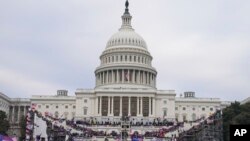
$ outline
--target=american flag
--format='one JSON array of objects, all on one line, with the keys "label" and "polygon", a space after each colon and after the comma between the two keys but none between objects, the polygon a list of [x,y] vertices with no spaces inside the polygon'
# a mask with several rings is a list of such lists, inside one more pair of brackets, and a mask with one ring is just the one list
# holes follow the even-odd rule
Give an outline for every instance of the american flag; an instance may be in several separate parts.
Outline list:
[{"label": "american flag", "polygon": [[124,75],[125,73],[125,81],[129,81],[129,71],[125,71]]}]

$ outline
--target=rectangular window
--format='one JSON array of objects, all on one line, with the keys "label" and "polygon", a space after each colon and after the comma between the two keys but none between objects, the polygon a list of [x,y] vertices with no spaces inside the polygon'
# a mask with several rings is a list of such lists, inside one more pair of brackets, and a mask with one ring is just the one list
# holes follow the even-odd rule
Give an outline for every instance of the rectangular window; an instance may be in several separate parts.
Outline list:
[{"label": "rectangular window", "polygon": [[167,109],[164,109],[163,111],[163,115],[164,117],[167,116]]},{"label": "rectangular window", "polygon": [[87,108],[84,108],[83,114],[86,115],[87,115]]}]

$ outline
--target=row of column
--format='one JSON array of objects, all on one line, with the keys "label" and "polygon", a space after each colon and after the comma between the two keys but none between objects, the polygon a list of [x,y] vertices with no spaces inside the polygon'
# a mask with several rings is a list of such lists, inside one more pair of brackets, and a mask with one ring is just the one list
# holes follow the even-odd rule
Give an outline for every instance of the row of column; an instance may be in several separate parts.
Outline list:
[{"label": "row of column", "polygon": [[[125,105],[124,106],[123,101],[122,103],[123,98],[128,98],[128,115],[126,116],[131,116],[133,111],[130,110],[136,110],[136,115],[133,116],[143,116],[143,104],[146,104],[144,103],[143,102],[143,98],[148,98],[149,102],[148,107],[148,116],[152,116],[155,115],[155,98],[151,97],[134,97],[132,98],[136,98],[136,107],[131,107],[131,98],[133,97],[119,97],[119,116],[122,116],[122,112]],[[114,98],[118,96],[98,96],[96,99],[96,107],[97,115],[102,116],[115,116],[114,113],[114,109],[115,105],[114,102]],[[108,106],[107,111],[108,109],[108,113],[107,115],[103,115],[102,112],[104,104],[103,103],[103,98],[106,97],[108,98]]]},{"label": "row of column", "polygon": [[123,69],[119,69],[115,70],[109,70],[101,72],[99,72],[96,76],[96,83],[97,85],[101,85],[111,83],[130,83],[141,84],[150,85],[154,87],[155,87],[155,81],[156,75],[153,73],[146,71],[139,70]]},{"label": "row of column", "polygon": [[106,64],[116,62],[126,62],[139,63],[146,64],[150,65],[151,63],[150,59],[146,57],[141,56],[140,58],[140,56],[124,55],[115,55],[117,56],[112,56],[102,57],[101,62],[101,64]]},{"label": "row of column", "polygon": [[21,119],[21,116],[26,116],[26,114],[28,110],[29,107],[27,106],[11,106],[10,108],[9,117],[10,121],[14,123],[15,121],[15,123],[19,123]]}]

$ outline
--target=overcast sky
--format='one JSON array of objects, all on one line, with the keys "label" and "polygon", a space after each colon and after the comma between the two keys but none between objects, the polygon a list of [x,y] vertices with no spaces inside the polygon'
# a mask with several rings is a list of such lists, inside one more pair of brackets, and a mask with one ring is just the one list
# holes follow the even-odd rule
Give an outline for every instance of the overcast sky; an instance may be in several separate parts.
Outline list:
[{"label": "overcast sky", "polygon": [[[0,0],[0,91],[10,97],[25,97],[29,98],[32,95],[55,95],[57,89],[68,89],[70,95],[74,95],[76,88],[94,88],[95,84],[94,70],[100,64],[99,57],[104,49],[107,41],[121,26],[121,17],[125,8],[124,4],[125,0]],[[221,98],[221,100],[242,100],[250,96],[250,20],[249,16],[250,10],[250,0],[130,0],[130,12],[133,17],[132,21],[132,25],[136,32],[140,34],[146,41],[150,52],[153,57],[153,66],[158,70],[157,83],[157,88],[161,90],[175,90],[178,96],[185,91],[195,91],[197,97],[210,97]]]}]

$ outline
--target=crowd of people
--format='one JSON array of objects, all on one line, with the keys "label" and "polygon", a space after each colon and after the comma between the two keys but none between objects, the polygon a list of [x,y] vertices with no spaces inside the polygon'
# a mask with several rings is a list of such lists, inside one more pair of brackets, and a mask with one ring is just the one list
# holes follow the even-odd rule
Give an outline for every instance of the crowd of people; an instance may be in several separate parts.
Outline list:
[{"label": "crowd of people", "polygon": [[[174,124],[174,122],[173,121],[169,121],[165,119],[156,118],[149,121],[150,120],[141,119],[129,118],[128,116],[128,122],[129,122],[131,126],[173,126]],[[121,124],[122,119],[118,121],[113,120],[109,119],[105,120],[107,121],[100,120],[100,121],[95,118],[90,118],[92,119],[84,120],[76,120],[76,124],[80,124],[88,127],[95,126],[120,126]]]},{"label": "crowd of people", "polygon": [[[73,120],[68,120],[61,118],[56,118],[51,115],[45,114],[45,116],[44,116],[40,113],[36,110],[35,113],[40,118],[47,123],[47,130],[49,130],[53,129],[54,132],[57,132],[57,136],[63,136],[67,135],[71,141],[74,138],[81,138],[104,137],[121,138],[121,133],[117,131],[113,131],[109,133],[108,133],[104,131],[96,131],[91,129],[92,126],[121,126],[122,121],[126,121],[128,122],[130,126],[161,126],[161,128],[157,131],[148,131],[142,134],[143,133],[140,134],[136,131],[130,135],[131,139],[135,139],[152,138],[164,138],[166,133],[177,131],[179,136],[177,137],[175,134],[171,136],[174,139],[178,139],[178,137],[188,134],[192,134],[194,131],[194,129],[199,129],[202,124],[209,124],[214,121],[214,116],[217,116],[214,114],[210,116],[206,119],[201,118],[194,121],[192,122],[200,122],[200,124],[196,126],[193,126],[190,130],[186,131],[182,131],[181,129],[184,125],[184,122],[176,122],[170,121],[163,119],[157,118],[149,120],[140,119],[140,120],[128,117],[122,117],[121,121],[116,121],[108,119],[109,120],[103,121],[99,121],[95,118],[93,118],[86,120],[79,120],[71,119]],[[65,122],[66,127],[61,124]],[[79,131],[77,132],[72,132],[72,130]]]}]

